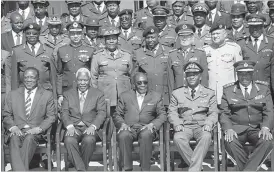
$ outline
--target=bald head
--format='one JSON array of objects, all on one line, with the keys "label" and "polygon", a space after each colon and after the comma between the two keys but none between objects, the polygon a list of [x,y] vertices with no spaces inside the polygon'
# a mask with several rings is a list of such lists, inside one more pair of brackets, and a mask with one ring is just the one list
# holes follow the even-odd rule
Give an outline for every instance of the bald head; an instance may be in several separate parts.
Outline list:
[{"label": "bald head", "polygon": [[13,31],[17,33],[21,32],[23,29],[23,19],[21,15],[17,12],[15,12],[11,14],[10,21],[12,28]]}]

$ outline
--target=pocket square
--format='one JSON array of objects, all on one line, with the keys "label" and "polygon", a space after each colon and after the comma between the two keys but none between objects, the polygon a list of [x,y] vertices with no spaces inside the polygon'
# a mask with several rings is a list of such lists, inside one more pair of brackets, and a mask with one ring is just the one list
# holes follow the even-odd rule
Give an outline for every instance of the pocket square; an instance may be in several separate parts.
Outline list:
[{"label": "pocket square", "polygon": [[146,105],[153,105],[155,104],[149,103]]}]

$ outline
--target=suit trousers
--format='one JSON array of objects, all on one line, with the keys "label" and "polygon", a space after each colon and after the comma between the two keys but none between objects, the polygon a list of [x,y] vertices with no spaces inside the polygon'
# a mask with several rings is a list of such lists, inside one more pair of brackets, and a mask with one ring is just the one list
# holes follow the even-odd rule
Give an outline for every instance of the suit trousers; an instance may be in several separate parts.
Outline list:
[{"label": "suit trousers", "polygon": [[131,131],[123,130],[119,132],[117,137],[118,139],[119,147],[120,153],[119,151],[120,157],[120,161],[121,165],[126,171],[133,170],[133,163],[132,156],[133,142],[137,140],[138,140],[140,149],[139,153],[140,155],[140,159],[141,167],[142,171],[150,171],[150,160],[152,156],[153,141],[157,138],[157,134],[155,131],[152,133],[147,129],[144,130],[136,129],[131,128]]},{"label": "suit trousers", "polygon": [[[201,171],[202,165],[202,163],[208,151],[209,145],[210,147],[212,135],[211,132],[205,131],[203,131],[202,127],[198,126],[194,126],[196,127],[184,127],[184,131],[176,132],[174,135],[174,143],[178,150],[180,154],[183,158],[185,162],[189,165],[189,170],[190,172],[194,172]],[[189,143],[191,139],[195,139],[198,143],[193,151]]]},{"label": "suit trousers", "polygon": [[[257,171],[258,166],[260,165],[262,161],[266,158],[272,149],[273,148],[272,141],[266,141],[261,138],[257,137],[260,130],[259,128],[253,128],[249,127],[247,130],[239,134],[237,139],[234,135],[234,137],[233,141],[229,142],[225,142],[225,147],[228,154],[232,156],[235,160],[237,164],[236,170],[239,171]],[[247,141],[248,142],[253,146],[255,147],[251,154],[250,155],[245,151],[244,146],[244,145]]]},{"label": "suit trousers", "polygon": [[[96,148],[96,143],[99,139],[99,137],[95,131],[95,135],[91,135],[83,134],[83,132],[88,128],[85,126],[75,126],[76,130],[79,135],[74,134],[74,136],[65,136],[64,141],[65,146],[67,150],[69,159],[70,159],[77,171],[87,171],[88,169],[90,160]],[[79,142],[81,142],[81,147],[79,146]]]}]

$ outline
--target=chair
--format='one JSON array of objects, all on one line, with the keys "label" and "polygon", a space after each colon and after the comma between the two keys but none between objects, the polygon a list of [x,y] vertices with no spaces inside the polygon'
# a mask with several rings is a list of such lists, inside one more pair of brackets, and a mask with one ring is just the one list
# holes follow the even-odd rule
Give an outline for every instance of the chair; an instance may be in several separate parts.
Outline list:
[{"label": "chair", "polygon": [[[174,132],[171,130],[171,124],[169,123],[167,123],[165,130],[165,137],[166,155],[166,167],[167,167],[166,171],[174,171],[175,167],[174,166],[174,152],[177,152],[177,149],[173,141],[173,133],[172,134],[172,138],[170,133],[171,132]],[[219,159],[218,140],[218,132],[217,127],[214,127],[213,132],[213,148],[211,145],[208,151],[214,151],[214,163],[215,171],[219,171],[220,167],[219,166]],[[189,144],[193,147],[195,147],[197,143],[195,140],[191,140]]]},{"label": "chair", "polygon": [[[51,127],[47,130],[46,135],[47,141],[46,143],[42,143],[38,145],[36,150],[35,153],[36,154],[46,153],[48,158],[48,171],[49,171],[53,170],[51,168],[52,156],[51,157],[52,148],[52,144],[51,146],[52,138],[51,131],[52,127]],[[4,143],[4,135],[2,132],[2,142],[1,140],[2,148],[2,164],[1,171],[5,171],[5,163],[9,162],[7,161],[8,157],[10,154],[9,146],[5,144]]]},{"label": "chair", "polygon": [[[99,159],[94,159],[95,155],[98,154],[103,155],[103,157],[104,171],[108,171],[107,166],[107,156],[112,157],[112,151],[108,150],[111,147],[110,146],[110,139],[107,138],[107,132],[110,126],[110,100],[108,99],[106,99],[107,109],[107,117],[103,125],[103,140],[99,142],[96,142],[96,147],[92,160],[97,160]],[[56,146],[57,166],[57,171],[61,171],[61,154],[64,154],[65,167],[65,171],[68,171],[68,154],[63,142],[62,141],[62,135],[61,133],[65,131],[64,127],[62,122],[60,122],[57,129],[56,136]],[[113,159],[109,158],[109,162],[110,170],[112,167],[112,160]],[[107,152],[107,150],[108,151],[108,155]]]},{"label": "chair", "polygon": [[[160,152],[160,159],[161,171],[164,171],[164,135],[163,133],[164,125],[162,125],[159,131],[159,140],[154,141],[153,144],[153,152]],[[119,165],[121,164],[119,161],[119,150],[117,138],[117,130],[114,126],[113,137],[112,135],[113,142],[112,140],[113,145],[112,146],[114,158],[114,171],[121,171],[122,169],[123,168]],[[139,154],[140,146],[139,148],[138,141],[134,141],[133,144],[133,148],[132,153],[135,154]]]}]

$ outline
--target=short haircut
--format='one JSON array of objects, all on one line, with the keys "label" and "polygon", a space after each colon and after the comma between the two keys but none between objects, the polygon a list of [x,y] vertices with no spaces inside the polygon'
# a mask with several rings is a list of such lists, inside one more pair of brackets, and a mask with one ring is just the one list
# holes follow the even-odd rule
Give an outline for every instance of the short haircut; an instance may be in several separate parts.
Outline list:
[{"label": "short haircut", "polygon": [[37,78],[39,78],[39,70],[37,68],[33,67],[28,67],[24,72],[24,76],[26,72],[32,70],[30,71],[35,71],[37,74]]},{"label": "short haircut", "polygon": [[76,75],[76,79],[78,77],[79,73],[87,73],[89,78],[91,79],[91,74],[89,70],[90,69],[85,68],[81,68],[77,70]]},{"label": "short haircut", "polygon": [[133,83],[137,82],[136,81],[136,78],[141,75],[141,76],[145,76],[148,80],[147,75],[147,73],[141,72],[136,72],[133,77]]}]

